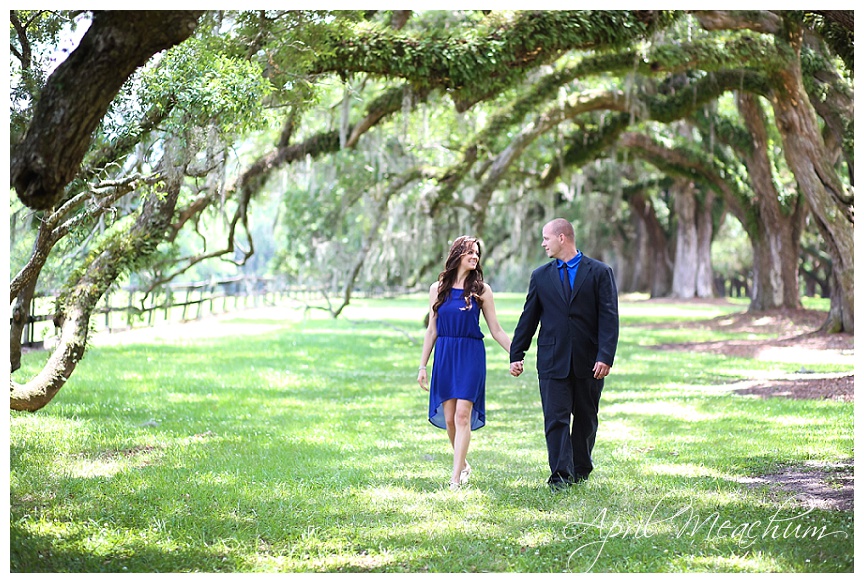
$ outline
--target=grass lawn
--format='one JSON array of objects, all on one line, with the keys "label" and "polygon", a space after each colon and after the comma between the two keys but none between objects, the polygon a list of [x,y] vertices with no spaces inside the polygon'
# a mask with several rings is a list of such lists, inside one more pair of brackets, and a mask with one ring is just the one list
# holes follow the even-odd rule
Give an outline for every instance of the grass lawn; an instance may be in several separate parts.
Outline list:
[{"label": "grass lawn", "polygon": [[[797,506],[791,496],[743,483],[749,478],[806,462],[836,462],[853,458],[853,402],[755,398],[730,392],[728,384],[757,374],[797,372],[798,364],[651,349],[654,343],[723,339],[723,334],[678,327],[681,320],[696,321],[746,309],[746,305],[621,303],[622,326],[618,355],[601,400],[595,471],[589,481],[557,494],[543,485],[548,472],[532,346],[522,377],[510,377],[507,356],[488,334],[487,426],[473,434],[469,458],[474,470],[469,488],[454,494],[447,489],[452,459],[446,434],[426,421],[428,395],[415,383],[427,299],[417,296],[391,300],[355,301],[336,322],[317,310],[285,308],[236,314],[203,324],[175,325],[97,339],[75,373],[51,404],[36,413],[10,413],[10,567],[12,572],[462,572],[853,572],[854,513]],[[496,294],[496,306],[505,329],[512,333],[525,296]],[[21,380],[41,366],[45,353],[25,354]],[[851,365],[822,365],[820,372],[851,370]]]}]

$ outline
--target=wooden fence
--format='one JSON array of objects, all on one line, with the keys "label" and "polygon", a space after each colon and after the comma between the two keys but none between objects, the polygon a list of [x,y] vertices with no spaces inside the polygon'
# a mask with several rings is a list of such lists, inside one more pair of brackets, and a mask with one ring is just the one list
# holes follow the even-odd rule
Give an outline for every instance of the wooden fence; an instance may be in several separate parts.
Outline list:
[{"label": "wooden fence", "polygon": [[[91,317],[91,327],[97,331],[119,331],[139,327],[148,327],[163,322],[188,322],[211,315],[252,308],[280,305],[290,300],[317,304],[324,298],[325,289],[320,286],[294,285],[278,279],[254,277],[235,278],[194,283],[172,284],[146,295],[141,289],[130,287],[115,290],[105,295]],[[31,303],[30,314],[22,339],[22,346],[40,347],[44,337],[54,333],[53,315],[54,297],[43,295],[35,298]],[[409,290],[377,287],[352,291],[352,297],[394,297]],[[329,296],[341,296],[341,291],[328,291]]]}]

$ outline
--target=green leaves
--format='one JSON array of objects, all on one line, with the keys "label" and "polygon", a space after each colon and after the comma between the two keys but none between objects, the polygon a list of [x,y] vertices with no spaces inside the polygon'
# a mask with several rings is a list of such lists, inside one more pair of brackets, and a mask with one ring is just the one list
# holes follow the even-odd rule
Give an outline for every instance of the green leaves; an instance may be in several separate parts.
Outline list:
[{"label": "green leaves", "polygon": [[468,34],[461,30],[447,37],[402,34],[380,29],[355,29],[354,34],[333,39],[333,48],[321,54],[316,71],[363,72],[392,77],[403,77],[420,87],[436,87],[452,91],[454,100],[464,108],[485,97],[503,91],[525,78],[529,71],[550,62],[563,52],[571,50],[602,50],[624,46],[646,37],[656,27],[666,26],[678,16],[674,14],[620,11],[521,11],[505,19],[491,18]]},{"label": "green leaves", "polygon": [[173,108],[175,112],[170,123],[177,132],[191,125],[216,126],[222,134],[235,135],[263,126],[263,101],[273,91],[270,83],[263,77],[261,67],[256,62],[230,57],[224,52],[216,52],[202,39],[194,39],[168,52],[157,65],[143,74],[139,98],[142,104],[153,105],[158,104],[165,108]]}]

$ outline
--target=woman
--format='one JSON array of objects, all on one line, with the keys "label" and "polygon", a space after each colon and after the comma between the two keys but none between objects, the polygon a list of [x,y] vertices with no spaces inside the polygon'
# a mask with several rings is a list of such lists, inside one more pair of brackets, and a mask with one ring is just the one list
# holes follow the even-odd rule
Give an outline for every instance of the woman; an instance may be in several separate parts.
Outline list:
[{"label": "woman", "polygon": [[[446,430],[454,452],[450,490],[457,491],[467,482],[472,469],[466,459],[472,431],[485,425],[485,348],[478,315],[482,311],[492,336],[509,355],[511,341],[497,320],[491,288],[483,280],[483,273],[479,263],[481,254],[478,239],[462,235],[453,242],[446,261],[444,270],[430,288],[430,306],[428,327],[425,335],[417,381],[422,388],[430,392],[429,421],[435,426]],[[427,365],[434,346],[435,352],[435,365],[431,380],[431,391],[427,384]]]}]

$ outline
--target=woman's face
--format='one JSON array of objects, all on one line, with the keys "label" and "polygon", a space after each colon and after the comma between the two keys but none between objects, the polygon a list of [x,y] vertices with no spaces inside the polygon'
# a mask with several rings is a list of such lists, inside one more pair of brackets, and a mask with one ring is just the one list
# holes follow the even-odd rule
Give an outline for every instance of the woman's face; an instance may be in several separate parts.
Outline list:
[{"label": "woman's face", "polygon": [[463,254],[461,258],[461,267],[466,270],[475,270],[478,266],[480,257],[479,252],[479,247],[476,242],[470,243],[468,249]]}]

